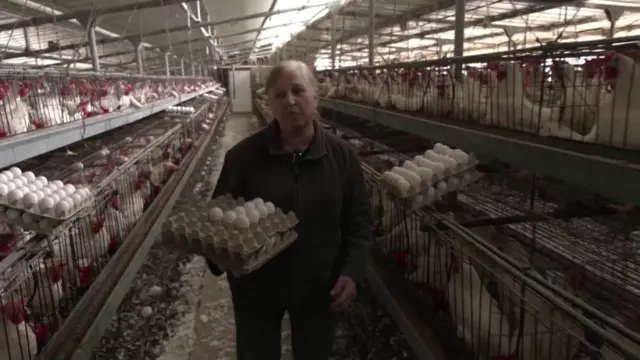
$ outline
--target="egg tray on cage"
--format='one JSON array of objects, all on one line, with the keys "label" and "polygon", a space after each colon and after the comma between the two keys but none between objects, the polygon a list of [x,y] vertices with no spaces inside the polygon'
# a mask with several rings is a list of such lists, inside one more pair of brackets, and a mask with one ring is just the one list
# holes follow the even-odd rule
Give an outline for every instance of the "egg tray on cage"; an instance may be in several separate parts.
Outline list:
[{"label": "egg tray on cage", "polygon": [[239,274],[255,270],[271,258],[283,250],[298,238],[293,228],[299,221],[292,212],[285,214],[271,203],[256,199],[245,203],[243,198],[233,199],[229,194],[212,200],[208,203],[193,201],[189,203],[182,202],[168,219],[165,225],[165,240],[176,249],[200,254]]},{"label": "egg tray on cage", "polygon": [[59,224],[75,216],[92,203],[93,196],[89,188],[77,188],[71,184],[65,184],[59,180],[49,181],[45,176],[37,176],[29,171],[23,173],[19,168],[13,167],[7,171],[0,172],[0,220],[30,230],[45,234],[49,234]]},{"label": "egg tray on cage", "polygon": [[478,180],[481,176],[475,169],[479,162],[473,154],[468,154],[458,149],[454,150],[443,144],[437,143],[433,148],[426,151],[423,156],[418,154],[414,159],[405,161],[401,167],[396,166],[382,174],[381,184],[386,191],[399,200],[402,205],[412,210],[435,202],[447,193],[455,191]]}]

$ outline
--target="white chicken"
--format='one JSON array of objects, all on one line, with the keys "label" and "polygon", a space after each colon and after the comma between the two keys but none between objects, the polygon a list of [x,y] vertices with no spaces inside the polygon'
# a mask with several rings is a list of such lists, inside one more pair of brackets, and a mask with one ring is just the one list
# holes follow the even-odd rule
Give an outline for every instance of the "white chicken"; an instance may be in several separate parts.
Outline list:
[{"label": "white chicken", "polygon": [[30,125],[29,108],[22,98],[25,94],[17,90],[17,83],[11,83],[13,84],[0,86],[0,137],[14,135],[26,132]]},{"label": "white chicken", "polygon": [[26,321],[26,309],[23,299],[15,299],[2,304],[2,317],[0,317],[0,354],[8,355],[8,359],[34,359],[38,351],[36,335]]}]

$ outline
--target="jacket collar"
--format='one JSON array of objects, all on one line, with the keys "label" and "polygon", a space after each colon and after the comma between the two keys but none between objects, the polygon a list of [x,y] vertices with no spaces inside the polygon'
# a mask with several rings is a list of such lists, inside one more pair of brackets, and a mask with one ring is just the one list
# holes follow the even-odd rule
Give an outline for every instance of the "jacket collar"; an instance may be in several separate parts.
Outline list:
[{"label": "jacket collar", "polygon": [[[313,123],[314,127],[314,136],[308,148],[307,149],[305,159],[316,159],[326,155],[326,140],[323,128],[314,119]],[[277,155],[288,154],[288,152],[283,149],[280,128],[277,121],[275,119],[269,123],[267,130],[267,138],[270,155]]]}]

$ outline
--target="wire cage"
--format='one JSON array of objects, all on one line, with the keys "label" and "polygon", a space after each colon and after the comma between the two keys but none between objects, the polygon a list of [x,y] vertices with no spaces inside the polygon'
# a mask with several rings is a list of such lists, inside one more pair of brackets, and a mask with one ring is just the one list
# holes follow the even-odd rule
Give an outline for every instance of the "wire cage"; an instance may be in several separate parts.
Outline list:
[{"label": "wire cage", "polygon": [[177,98],[181,94],[190,94],[214,85],[213,78],[140,76],[112,73],[40,72],[30,71],[11,72],[3,69],[0,73],[0,136],[5,137],[94,117],[100,115],[122,113],[136,109],[147,108],[153,104],[160,104],[164,99]]},{"label": "wire cage", "polygon": [[637,106],[633,102],[639,87],[640,72],[637,67],[638,38],[620,39],[605,41],[547,45],[536,48],[510,52],[370,67],[345,68],[317,73],[320,83],[319,96],[356,102],[408,114],[484,127],[497,128],[548,137],[560,138],[627,149],[639,149],[640,139],[634,121]]},{"label": "wire cage", "polygon": [[[550,357],[556,359],[592,358],[636,358],[638,346],[636,271],[637,244],[629,240],[630,218],[621,214],[617,207],[562,183],[502,165],[482,164],[477,167],[485,173],[480,180],[451,194],[432,206],[413,212],[380,185],[379,174],[434,146],[432,141],[388,128],[355,117],[322,109],[323,121],[338,135],[358,148],[371,194],[375,221],[376,256],[389,266],[425,315],[424,320],[435,327],[442,343],[454,358],[472,358],[492,356],[533,359]],[[578,192],[585,202],[577,203],[567,192]]]},{"label": "wire cage", "polygon": [[77,153],[68,149],[26,162],[26,169],[91,189],[93,201],[86,211],[56,227],[49,236],[24,231],[19,239],[13,233],[13,243],[0,263],[0,292],[3,309],[1,317],[3,333],[0,339],[0,357],[11,359],[31,359],[45,349],[48,340],[62,325],[82,296],[90,287],[101,271],[124,242],[138,221],[187,154],[192,151],[200,138],[209,132],[216,119],[225,109],[223,98],[213,102],[203,97],[186,102],[196,109],[192,114],[163,114],[103,136],[88,145],[76,145]]}]

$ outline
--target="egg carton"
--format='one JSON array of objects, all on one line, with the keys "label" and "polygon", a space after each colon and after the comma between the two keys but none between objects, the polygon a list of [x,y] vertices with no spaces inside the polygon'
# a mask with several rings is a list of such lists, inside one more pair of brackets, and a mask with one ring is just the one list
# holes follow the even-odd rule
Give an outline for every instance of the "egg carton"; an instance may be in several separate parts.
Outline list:
[{"label": "egg carton", "polygon": [[[388,171],[382,174],[382,179],[381,184],[389,193],[400,200],[411,199],[423,193],[441,182],[446,182],[450,180],[463,180],[464,174],[473,173],[479,161],[470,153],[467,163],[462,166],[458,166],[454,169],[446,169],[441,175],[437,176],[433,174],[419,175],[408,166],[409,161],[405,161],[402,167],[403,170],[409,170],[414,172],[419,178],[419,184],[413,185],[410,184],[406,192],[402,192],[398,187],[393,184],[393,180],[387,175],[393,171]],[[430,179],[426,175],[431,175]]]},{"label": "egg carton", "polygon": [[476,182],[482,178],[483,174],[477,171],[473,170],[452,176],[445,180],[441,181],[436,184],[409,198],[399,199],[401,205],[409,211],[413,211],[421,208],[425,206],[429,206],[442,199],[445,195],[459,190],[471,184]]},{"label": "egg carton", "polygon": [[14,167],[0,174],[0,220],[5,221],[10,224],[20,226],[26,229],[48,234],[59,224],[77,215],[92,203],[93,195],[88,188],[77,188],[71,184],[65,184],[59,180],[49,181],[43,176],[36,177],[33,173],[28,171],[23,173],[19,168]]},{"label": "egg carton", "polygon": [[[292,228],[298,223],[292,213],[285,215],[279,208],[275,210],[253,226],[245,227],[232,225],[229,221],[224,224],[215,222],[219,219],[211,216],[211,205],[203,202],[193,202],[188,206],[182,206],[174,210],[174,214],[167,219],[164,232],[165,240],[169,245],[178,250],[200,254],[237,273],[246,273],[254,270],[279,253],[296,240],[298,236]],[[241,199],[229,201],[229,196],[212,200],[212,204],[216,200],[226,209],[233,209],[233,205],[245,202]]]}]

